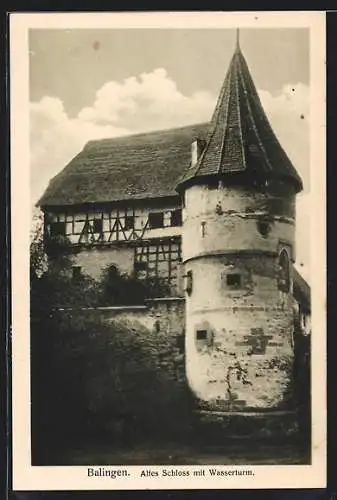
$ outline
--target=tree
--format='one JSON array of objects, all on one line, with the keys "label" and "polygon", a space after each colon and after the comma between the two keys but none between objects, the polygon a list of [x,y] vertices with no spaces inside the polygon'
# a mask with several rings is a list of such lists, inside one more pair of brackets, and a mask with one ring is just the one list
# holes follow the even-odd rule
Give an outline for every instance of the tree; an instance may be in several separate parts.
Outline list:
[{"label": "tree", "polygon": [[44,241],[44,225],[43,216],[42,212],[34,215],[33,220],[33,225],[31,233],[30,250],[30,269],[31,273],[36,277],[41,277],[48,267],[47,255],[46,253]]}]

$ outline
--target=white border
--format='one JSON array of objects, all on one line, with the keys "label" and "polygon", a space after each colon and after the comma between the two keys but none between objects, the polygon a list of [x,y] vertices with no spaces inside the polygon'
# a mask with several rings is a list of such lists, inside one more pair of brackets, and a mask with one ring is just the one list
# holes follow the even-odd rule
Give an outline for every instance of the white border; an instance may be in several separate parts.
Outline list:
[{"label": "white border", "polygon": [[[235,13],[223,12],[153,13],[96,13],[10,14],[11,133],[12,294],[13,410],[13,490],[68,490],[195,489],[320,488],[326,485],[326,298],[325,167],[326,163],[325,144],[326,135],[325,120],[325,12],[285,12],[245,12]],[[312,466],[253,466],[255,476],[228,476],[218,479],[205,477],[139,478],[140,466],[126,466],[131,476],[125,479],[87,478],[87,467],[31,467],[30,462],[30,423],[29,406],[30,402],[29,361],[29,232],[31,223],[30,202],[28,95],[28,29],[33,28],[98,28],[118,28],[225,28],[244,27],[268,28],[305,27],[310,28],[311,102],[311,186],[313,202],[311,206],[311,235],[312,309],[313,346],[312,366],[313,382],[312,386],[313,434]],[[166,469],[193,470],[201,468],[193,466],[166,467]],[[225,470],[248,468],[239,466],[216,466]],[[161,471],[164,467],[154,466],[150,469]]]}]

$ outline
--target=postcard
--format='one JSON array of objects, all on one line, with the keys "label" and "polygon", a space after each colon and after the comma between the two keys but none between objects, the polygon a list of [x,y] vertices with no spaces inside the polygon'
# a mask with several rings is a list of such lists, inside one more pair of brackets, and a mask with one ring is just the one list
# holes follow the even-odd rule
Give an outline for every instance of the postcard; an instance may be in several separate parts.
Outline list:
[{"label": "postcard", "polygon": [[13,491],[71,490],[322,488],[326,482],[326,378],[325,89],[325,12],[282,12],[15,13],[10,16],[11,198],[12,283],[12,445]]}]

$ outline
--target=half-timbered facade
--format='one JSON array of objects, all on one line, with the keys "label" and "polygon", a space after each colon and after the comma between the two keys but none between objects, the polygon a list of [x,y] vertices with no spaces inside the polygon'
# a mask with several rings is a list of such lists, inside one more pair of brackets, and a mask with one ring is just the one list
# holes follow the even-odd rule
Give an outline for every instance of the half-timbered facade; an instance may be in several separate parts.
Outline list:
[{"label": "half-timbered facade", "polygon": [[175,190],[175,185],[188,166],[198,138],[207,134],[208,123],[183,128],[112,139],[107,139],[89,142],[64,170],[51,181],[39,204],[44,213],[45,231],[46,240],[66,238],[74,266],[74,274],[83,273],[99,279],[104,269],[110,265],[116,266],[121,273],[131,275],[145,283],[158,282],[157,294],[171,297],[184,296],[183,284],[182,249],[183,201]]},{"label": "half-timbered facade", "polygon": [[[182,293],[180,284],[181,242],[182,208],[173,201],[166,200],[149,207],[131,204],[96,206],[57,208],[49,208],[45,213],[45,233],[47,238],[65,237],[69,245],[69,251],[74,250],[74,273],[84,272],[98,279],[101,269],[109,264],[114,265],[124,273],[131,274],[138,279],[147,282],[157,280],[168,295],[175,296]],[[96,258],[96,270],[92,270],[83,258],[89,250],[102,250],[94,254]],[[100,257],[109,255],[109,249],[111,257],[110,262]]]}]

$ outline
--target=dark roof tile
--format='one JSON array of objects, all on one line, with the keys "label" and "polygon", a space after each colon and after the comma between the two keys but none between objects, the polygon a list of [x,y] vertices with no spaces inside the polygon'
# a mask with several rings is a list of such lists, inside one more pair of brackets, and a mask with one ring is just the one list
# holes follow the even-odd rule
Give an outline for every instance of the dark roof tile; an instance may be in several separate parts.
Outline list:
[{"label": "dark roof tile", "polygon": [[208,176],[225,176],[240,173],[248,174],[246,179],[277,179],[287,180],[292,183],[297,191],[302,190],[302,181],[275,135],[264,111],[246,62],[239,46],[237,46],[231,62],[212,117],[205,148],[196,165],[190,167],[180,181],[179,191],[186,182],[192,182]]},{"label": "dark roof tile", "polygon": [[78,155],[58,174],[51,180],[45,192],[37,205],[42,207],[47,206],[81,205],[82,204],[111,202],[125,200],[177,196],[175,189],[178,180],[189,166],[192,142],[198,138],[204,139],[208,128],[208,124],[200,124],[180,128],[155,132],[115,138],[90,141]]}]

